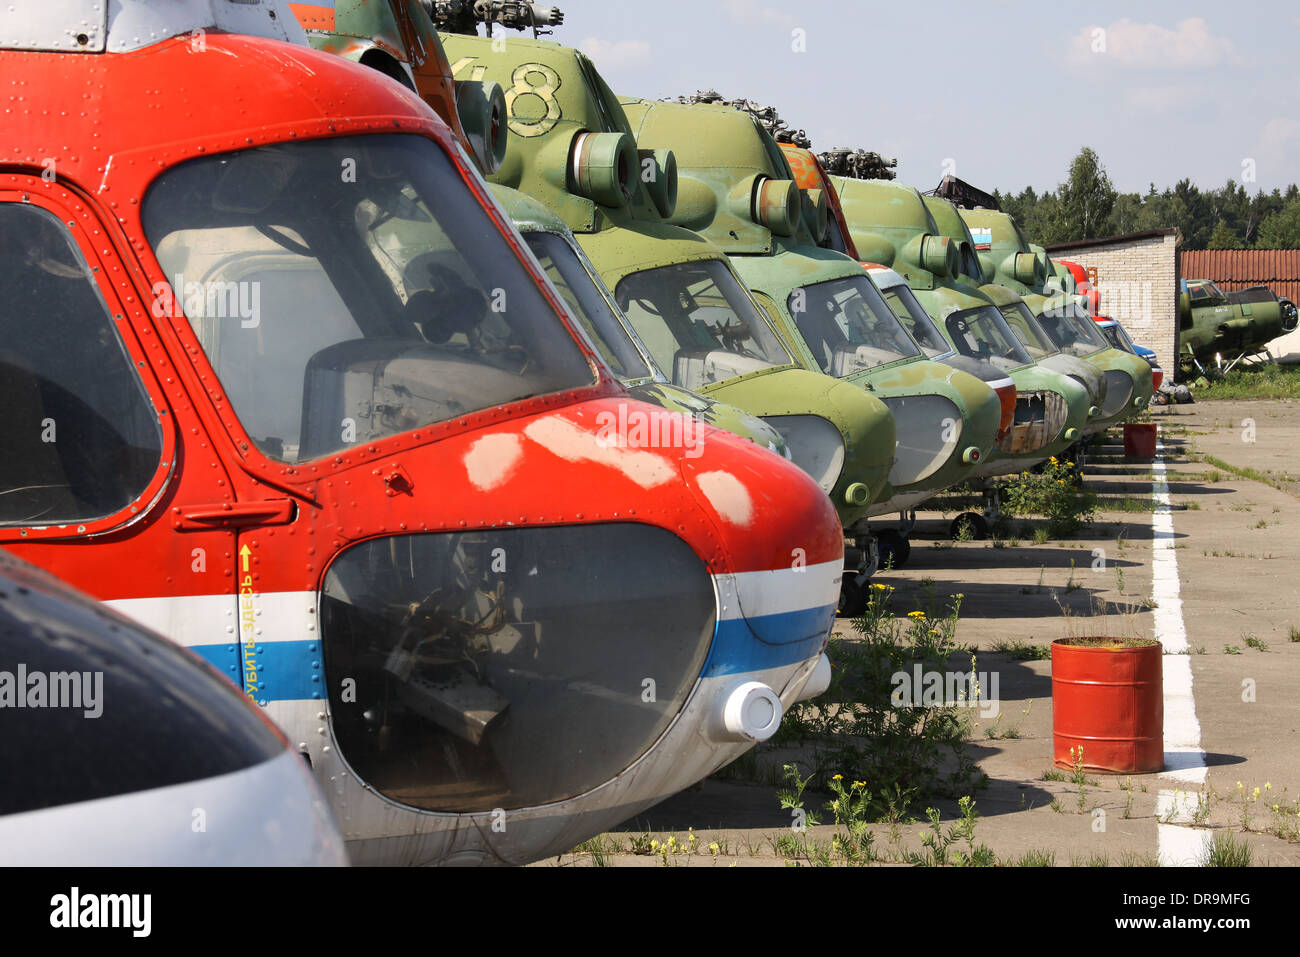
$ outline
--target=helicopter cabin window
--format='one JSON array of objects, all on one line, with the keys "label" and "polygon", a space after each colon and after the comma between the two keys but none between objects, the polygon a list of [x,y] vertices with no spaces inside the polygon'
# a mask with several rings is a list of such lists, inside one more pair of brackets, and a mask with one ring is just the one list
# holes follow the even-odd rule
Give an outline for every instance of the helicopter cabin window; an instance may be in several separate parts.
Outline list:
[{"label": "helicopter cabin window", "polygon": [[442,148],[420,135],[391,133],[291,142],[191,160],[163,173],[145,198],[144,226],[171,290],[173,315],[188,320],[245,430],[265,456],[291,463],[306,461],[475,411],[594,382],[593,370],[518,255],[512,250]]},{"label": "helicopter cabin window", "polygon": [[921,346],[928,359],[951,352],[952,348],[942,337],[939,331],[906,284],[881,290],[882,298],[910,335]]},{"label": "helicopter cabin window", "polygon": [[91,271],[62,221],[46,210],[30,204],[0,203],[0,407],[4,413],[0,434],[0,525],[44,526],[101,519],[122,511],[144,491],[158,468],[163,438],[156,413],[115,328],[115,321]]},{"label": "helicopter cabin window", "polygon": [[755,305],[725,264],[717,260],[703,260],[645,270],[625,277],[617,285],[615,299],[660,368],[671,373],[673,383],[691,390],[777,365],[788,364],[791,359]]},{"label": "helicopter cabin window", "polygon": [[863,274],[800,287],[789,296],[787,305],[805,342],[823,371],[838,378],[903,359],[921,356],[921,351],[880,296],[872,282]]}]

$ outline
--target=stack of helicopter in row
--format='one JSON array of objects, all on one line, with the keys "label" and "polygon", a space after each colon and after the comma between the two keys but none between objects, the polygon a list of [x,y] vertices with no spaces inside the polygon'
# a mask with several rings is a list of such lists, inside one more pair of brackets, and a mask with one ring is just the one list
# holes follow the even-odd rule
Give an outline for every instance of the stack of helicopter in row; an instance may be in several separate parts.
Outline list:
[{"label": "stack of helicopter in row", "polygon": [[[0,16],[0,62],[28,82],[11,90],[0,160],[0,388],[8,414],[0,486],[0,545],[200,655],[270,717],[313,771],[357,863],[519,863],[562,852],[707,776],[775,732],[787,707],[827,687],[826,641],[837,612],[855,614],[880,563],[903,564],[915,508],[944,489],[1026,469],[1143,409],[1153,390],[1150,365],[1102,339],[1081,295],[1046,281],[1049,267],[998,213],[960,210],[893,183],[828,177],[809,150],[777,142],[751,113],[712,103],[664,103],[614,95],[582,52],[538,39],[476,36],[476,20],[535,27],[560,12],[512,2],[87,1],[68,22],[69,6]],[[977,255],[971,230],[992,230],[991,254]],[[898,512],[898,528],[870,523]]]}]

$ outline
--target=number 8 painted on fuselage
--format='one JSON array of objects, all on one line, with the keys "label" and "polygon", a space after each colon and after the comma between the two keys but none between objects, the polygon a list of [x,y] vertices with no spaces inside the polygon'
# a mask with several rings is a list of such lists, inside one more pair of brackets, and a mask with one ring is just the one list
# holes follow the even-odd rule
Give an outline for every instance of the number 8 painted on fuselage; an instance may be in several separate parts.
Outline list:
[{"label": "number 8 painted on fuselage", "polygon": [[[511,75],[512,87],[505,92],[505,100],[509,130],[523,137],[541,136],[550,131],[562,117],[561,108],[554,95],[562,81],[557,72],[544,64],[533,62],[519,65]],[[518,117],[515,108],[518,97],[527,94],[537,95],[546,105],[546,115],[536,119],[522,119]],[[545,84],[535,85],[529,82],[529,75],[538,72],[545,80]]]}]

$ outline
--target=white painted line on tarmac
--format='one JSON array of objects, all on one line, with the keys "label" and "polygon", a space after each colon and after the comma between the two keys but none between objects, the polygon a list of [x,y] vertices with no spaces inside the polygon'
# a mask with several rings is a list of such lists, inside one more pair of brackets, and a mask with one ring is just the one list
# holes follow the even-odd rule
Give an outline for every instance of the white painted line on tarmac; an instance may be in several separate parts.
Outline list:
[{"label": "white painted line on tarmac", "polygon": [[[1152,464],[1154,509],[1152,520],[1152,598],[1157,603],[1153,613],[1155,638],[1163,644],[1163,707],[1165,770],[1161,774],[1195,785],[1204,784],[1208,770],[1194,703],[1188,641],[1183,616],[1172,513],[1162,442],[1157,442],[1157,456]],[[1199,863],[1212,836],[1209,830],[1189,827],[1198,798],[1181,791],[1162,790],[1157,794],[1158,856],[1162,866],[1194,866]]]},{"label": "white painted line on tarmac", "polygon": [[1157,796],[1156,807],[1158,846],[1158,858],[1160,866],[1201,866],[1212,840],[1213,833],[1210,829],[1187,826],[1195,820],[1196,809],[1203,798],[1197,793],[1171,790],[1160,790]]}]

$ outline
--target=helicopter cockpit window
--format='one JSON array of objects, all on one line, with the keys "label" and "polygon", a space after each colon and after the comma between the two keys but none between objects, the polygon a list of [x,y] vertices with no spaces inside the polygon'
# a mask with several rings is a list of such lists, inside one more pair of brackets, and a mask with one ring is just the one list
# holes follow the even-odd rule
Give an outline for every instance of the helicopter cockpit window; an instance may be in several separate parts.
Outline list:
[{"label": "helicopter cockpit window", "polygon": [[1050,302],[1039,317],[1039,323],[1049,337],[1062,352],[1079,357],[1090,355],[1109,347],[1104,338],[1097,331],[1095,321],[1077,305],[1057,299]]},{"label": "helicopter cockpit window", "polygon": [[807,345],[824,372],[837,377],[842,377],[901,359],[919,356],[921,352],[865,274],[833,280],[798,288],[788,297],[788,307]]},{"label": "helicopter cockpit window", "polygon": [[944,318],[944,323],[959,352],[966,356],[988,361],[1001,371],[1011,371],[1032,363],[1030,355],[1022,344],[1008,328],[1001,314],[991,304],[952,313]]},{"label": "helicopter cockpit window", "polygon": [[920,346],[927,357],[932,358],[951,352],[953,347],[947,342],[907,285],[901,285],[881,290],[882,298],[907,331]]},{"label": "helicopter cockpit window", "polygon": [[162,436],[156,412],[117,333],[114,320],[90,269],[61,221],[46,210],[30,204],[0,203],[0,441],[0,524],[45,526],[104,518],[123,510],[147,488],[160,463]]},{"label": "helicopter cockpit window", "polygon": [[530,231],[523,234],[529,247],[593,343],[596,350],[621,380],[651,378],[652,373],[605,296],[573,248],[564,237],[555,233]]},{"label": "helicopter cockpit window", "polygon": [[673,383],[691,390],[768,367],[790,364],[791,359],[747,293],[722,261],[704,260],[650,269],[624,277],[618,284],[614,297],[661,369],[670,373]]},{"label": "helicopter cockpit window", "polygon": [[293,464],[489,407],[593,383],[592,369],[526,269],[461,178],[445,152],[425,136],[382,134],[292,142],[192,160],[164,173],[151,188],[142,210],[146,232],[171,287],[170,316],[188,319],[243,425],[264,455]]},{"label": "helicopter cockpit window", "polygon": [[1001,306],[1000,310],[1009,327],[1025,348],[1030,357],[1036,362],[1062,352],[1042,329],[1030,310],[1022,301]]}]

